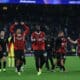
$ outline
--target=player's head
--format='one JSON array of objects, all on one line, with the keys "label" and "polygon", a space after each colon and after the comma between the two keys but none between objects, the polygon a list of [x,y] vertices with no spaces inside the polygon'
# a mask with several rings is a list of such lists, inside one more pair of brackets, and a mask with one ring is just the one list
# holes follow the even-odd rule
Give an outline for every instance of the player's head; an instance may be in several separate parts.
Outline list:
[{"label": "player's head", "polygon": [[39,31],[40,31],[40,25],[36,25],[36,30]]},{"label": "player's head", "polygon": [[16,34],[21,34],[22,32],[20,28],[19,27],[16,31]]},{"label": "player's head", "polygon": [[5,35],[5,31],[2,30],[0,33],[0,37],[4,37]]},{"label": "player's head", "polygon": [[65,32],[61,31],[58,33],[58,37],[64,37],[64,33]]}]

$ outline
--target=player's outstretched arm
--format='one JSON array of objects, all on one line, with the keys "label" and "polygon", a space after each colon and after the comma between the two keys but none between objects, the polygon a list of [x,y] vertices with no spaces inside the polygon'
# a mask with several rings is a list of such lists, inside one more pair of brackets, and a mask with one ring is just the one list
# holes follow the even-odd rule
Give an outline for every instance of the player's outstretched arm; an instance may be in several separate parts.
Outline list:
[{"label": "player's outstretched arm", "polygon": [[18,22],[15,22],[15,23],[11,25],[10,30],[11,33],[14,33],[14,29],[17,24],[18,26]]},{"label": "player's outstretched arm", "polygon": [[22,25],[25,31],[22,33],[26,35],[29,34],[30,30],[28,26],[23,22],[19,23]]},{"label": "player's outstretched arm", "polygon": [[75,40],[72,40],[69,36],[68,38],[69,42],[74,43],[72,44],[77,44],[77,40],[73,41]]}]

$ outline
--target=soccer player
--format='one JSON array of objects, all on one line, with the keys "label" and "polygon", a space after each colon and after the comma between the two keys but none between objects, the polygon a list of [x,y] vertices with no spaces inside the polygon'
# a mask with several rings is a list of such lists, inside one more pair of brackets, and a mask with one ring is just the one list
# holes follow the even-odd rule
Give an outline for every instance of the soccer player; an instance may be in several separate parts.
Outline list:
[{"label": "soccer player", "polygon": [[11,35],[8,39],[8,66],[10,67],[14,67],[14,45],[13,41],[10,40],[12,40],[12,36]]},{"label": "soccer player", "polygon": [[[7,40],[5,38],[5,31],[1,31],[0,34],[0,73],[2,70],[3,69],[3,71],[6,71],[6,62],[7,50]],[[2,67],[3,67],[4,68],[2,68]]]},{"label": "soccer player", "polygon": [[80,35],[79,33],[79,38],[74,41],[75,40],[72,40],[69,36],[68,39],[69,41],[74,44],[77,44],[77,53],[80,58]]},{"label": "soccer player", "polygon": [[61,72],[65,71],[65,65],[64,67],[65,62],[66,50],[67,43],[67,39],[65,38],[64,33],[65,32],[61,31],[58,33],[58,38],[56,40],[55,46],[57,57],[57,64],[59,67]]},{"label": "soccer player", "polygon": [[31,36],[32,46],[32,48],[34,52],[35,60],[36,68],[38,72],[37,75],[41,75],[42,71],[42,67],[44,63],[44,59],[45,47],[45,33],[42,31],[41,30],[40,25],[36,25],[36,31],[33,32]]},{"label": "soccer player", "polygon": [[48,36],[46,42],[46,49],[47,55],[46,66],[49,71],[50,69],[49,62],[48,62],[50,59],[51,67],[51,71],[54,71],[55,65],[54,66],[53,55],[53,49],[54,45],[53,47],[54,41],[49,37],[51,36]]},{"label": "soccer player", "polygon": [[15,23],[11,25],[10,30],[10,31],[13,35],[14,49],[15,61],[16,61],[15,65],[16,63],[17,72],[18,70],[18,75],[21,75],[21,68],[23,64],[24,55],[25,49],[25,36],[29,34],[29,27],[24,24],[26,23],[22,22],[19,24],[23,27],[24,31],[23,31],[19,28],[16,29],[16,32],[14,31],[17,26],[18,28],[18,24],[20,23],[16,22]]}]

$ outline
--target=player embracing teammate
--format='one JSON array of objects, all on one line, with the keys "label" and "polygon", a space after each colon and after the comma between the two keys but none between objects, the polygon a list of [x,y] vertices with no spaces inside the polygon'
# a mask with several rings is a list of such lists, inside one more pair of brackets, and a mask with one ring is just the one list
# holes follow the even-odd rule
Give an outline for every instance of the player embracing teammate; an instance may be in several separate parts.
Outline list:
[{"label": "player embracing teammate", "polygon": [[[11,25],[10,30],[11,34],[12,32],[13,38],[12,40],[14,44],[14,50],[15,62],[15,66],[17,69],[18,75],[21,75],[21,68],[23,64],[24,57],[25,47],[25,43],[26,39],[25,41],[25,36],[28,35],[29,31],[29,27],[23,22],[20,23],[20,24],[17,22],[15,22],[15,23]],[[23,31],[19,28],[16,27],[18,26],[21,25],[22,26],[24,30]],[[15,28],[17,28],[16,30],[15,32]]]},{"label": "player embracing teammate", "polygon": [[58,36],[56,40],[56,45],[55,46],[57,59],[57,66],[59,67],[61,72],[65,71],[65,60],[66,52],[67,40],[64,35],[64,32],[62,31],[61,30],[58,34]]}]

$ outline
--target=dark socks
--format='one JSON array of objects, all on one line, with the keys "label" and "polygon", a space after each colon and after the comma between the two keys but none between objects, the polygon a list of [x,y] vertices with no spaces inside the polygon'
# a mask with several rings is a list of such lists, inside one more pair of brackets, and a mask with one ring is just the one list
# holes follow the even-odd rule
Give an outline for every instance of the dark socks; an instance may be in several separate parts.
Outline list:
[{"label": "dark socks", "polygon": [[65,71],[65,67],[61,65],[60,67],[60,71],[61,70]]},{"label": "dark socks", "polygon": [[17,65],[17,70],[19,73],[23,64],[21,61],[21,63]]},{"label": "dark socks", "polygon": [[26,65],[26,60],[27,59],[23,58],[23,64]]},{"label": "dark socks", "polygon": [[3,68],[6,68],[6,61],[4,61],[3,64]]}]

